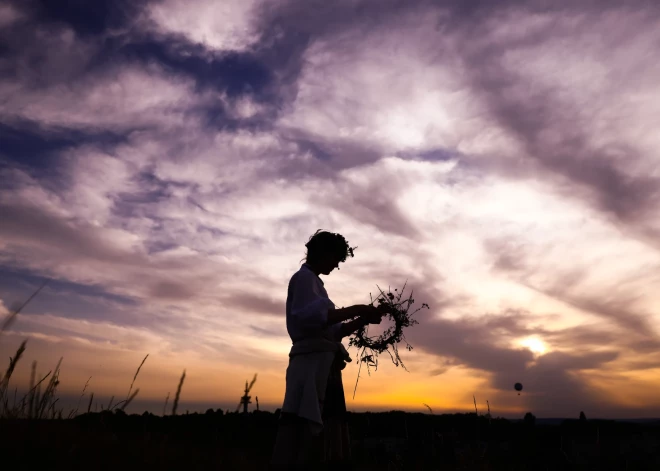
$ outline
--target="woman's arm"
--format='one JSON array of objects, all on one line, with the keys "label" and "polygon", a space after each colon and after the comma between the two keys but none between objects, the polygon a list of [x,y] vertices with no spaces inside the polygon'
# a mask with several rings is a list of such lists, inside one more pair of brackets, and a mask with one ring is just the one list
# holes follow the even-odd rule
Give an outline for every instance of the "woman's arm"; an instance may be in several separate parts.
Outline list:
[{"label": "woman's arm", "polygon": [[388,310],[379,308],[372,305],[360,305],[360,313],[359,317],[348,322],[343,323],[339,329],[339,334],[341,338],[348,336],[360,328],[369,324],[380,324],[382,317],[388,313]]},{"label": "woman's arm", "polygon": [[348,322],[343,323],[340,328],[339,331],[341,338],[351,335],[352,333],[356,331],[360,328],[370,323],[365,317],[358,317],[358,318]]},{"label": "woman's arm", "polygon": [[365,313],[366,309],[369,309],[368,305],[354,305],[345,308],[333,309],[328,311],[327,317],[329,325],[336,324],[348,320],[352,319],[361,315]]},{"label": "woman's arm", "polygon": [[297,272],[291,279],[287,296],[287,304],[290,315],[290,321],[305,335],[314,336],[321,332],[329,326],[333,327],[336,336],[339,332],[339,326],[345,321],[370,314],[375,308],[370,305],[357,305],[336,309],[331,300],[321,295],[317,288],[317,283],[312,273]]}]

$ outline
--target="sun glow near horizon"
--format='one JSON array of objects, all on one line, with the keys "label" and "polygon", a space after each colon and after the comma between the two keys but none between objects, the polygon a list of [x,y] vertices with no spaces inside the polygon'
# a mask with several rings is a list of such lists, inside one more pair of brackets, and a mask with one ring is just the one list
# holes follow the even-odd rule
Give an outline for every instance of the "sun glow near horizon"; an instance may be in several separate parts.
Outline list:
[{"label": "sun glow near horizon", "polygon": [[535,356],[539,356],[543,355],[548,352],[549,348],[545,342],[537,337],[529,337],[520,341],[518,344],[530,350]]}]

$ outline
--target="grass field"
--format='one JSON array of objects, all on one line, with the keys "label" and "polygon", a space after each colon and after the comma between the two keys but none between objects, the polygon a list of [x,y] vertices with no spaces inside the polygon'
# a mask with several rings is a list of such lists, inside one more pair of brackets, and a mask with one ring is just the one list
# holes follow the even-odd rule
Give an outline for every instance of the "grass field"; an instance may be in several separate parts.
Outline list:
[{"label": "grass field", "polygon": [[[132,388],[146,357],[136,371],[125,399],[107,402],[100,412],[92,412],[93,394],[83,388],[77,408],[66,410],[58,404],[59,368],[61,359],[50,372],[41,378],[36,377],[34,363],[29,389],[20,397],[11,383],[12,375],[26,348],[24,341],[9,362],[9,366],[0,379],[0,456],[7,469],[134,469],[183,470],[200,469],[267,470],[277,428],[278,413],[255,411],[244,414],[209,409],[203,414],[176,414],[186,372],[181,377],[175,396],[161,417],[148,413],[127,415],[125,409],[140,391]],[[568,420],[552,424],[538,423],[530,412],[523,420],[515,421],[475,413],[437,415],[429,408],[428,414],[393,411],[385,413],[348,413],[354,470],[660,470],[660,422],[632,423],[597,420]]]},{"label": "grass field", "polygon": [[[660,424],[629,424],[605,421],[566,421],[558,426],[543,426],[500,419],[487,420],[474,414],[431,415],[392,412],[348,414],[353,443],[354,469],[363,470],[477,470],[563,470],[567,469],[660,470]],[[150,414],[127,415],[119,409],[114,412],[85,413],[72,419],[4,419],[0,421],[0,450],[4,463],[17,463],[6,469],[118,469],[125,467],[144,469],[192,469],[267,470],[277,424],[277,414],[257,411],[247,414],[210,411],[206,413],[161,417]]]}]

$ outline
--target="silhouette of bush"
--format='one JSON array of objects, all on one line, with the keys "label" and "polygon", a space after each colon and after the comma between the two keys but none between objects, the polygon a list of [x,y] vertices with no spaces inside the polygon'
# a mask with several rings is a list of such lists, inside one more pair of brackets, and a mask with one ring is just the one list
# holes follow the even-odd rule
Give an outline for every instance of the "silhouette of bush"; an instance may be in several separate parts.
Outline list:
[{"label": "silhouette of bush", "polygon": [[527,412],[524,417],[524,423],[528,426],[534,426],[536,421],[536,418],[531,412]]}]

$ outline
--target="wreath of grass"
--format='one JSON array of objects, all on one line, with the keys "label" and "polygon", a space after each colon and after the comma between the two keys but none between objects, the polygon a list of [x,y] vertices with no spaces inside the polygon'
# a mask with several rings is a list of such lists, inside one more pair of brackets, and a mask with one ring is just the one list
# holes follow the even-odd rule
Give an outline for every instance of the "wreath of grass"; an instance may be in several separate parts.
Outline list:
[{"label": "wreath of grass", "polygon": [[[349,340],[349,346],[355,346],[358,350],[359,363],[358,374],[354,391],[354,398],[360,376],[362,363],[366,363],[369,376],[371,366],[377,371],[378,363],[378,355],[387,352],[395,366],[400,366],[407,370],[399,354],[398,343],[405,342],[407,351],[411,351],[413,347],[407,342],[403,330],[419,323],[412,316],[423,308],[429,309],[429,305],[424,303],[414,311],[409,311],[414,302],[412,289],[407,299],[403,294],[407,285],[407,281],[400,292],[396,288],[392,294],[390,287],[386,293],[378,285],[379,295],[376,300],[379,306],[386,306],[388,313],[385,317],[393,321],[393,325],[388,328],[380,336],[368,336],[368,325],[357,330]],[[372,296],[371,305],[374,301]]]}]

